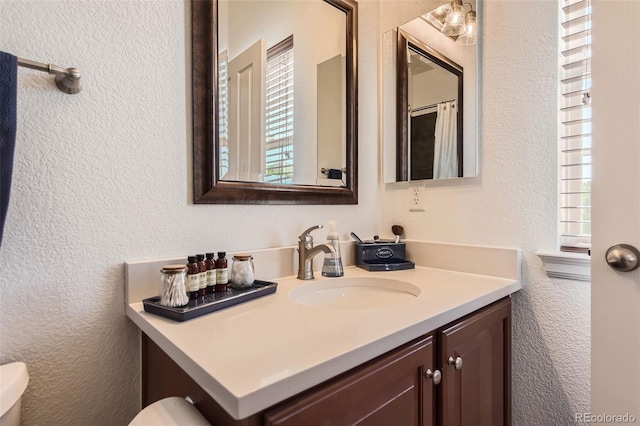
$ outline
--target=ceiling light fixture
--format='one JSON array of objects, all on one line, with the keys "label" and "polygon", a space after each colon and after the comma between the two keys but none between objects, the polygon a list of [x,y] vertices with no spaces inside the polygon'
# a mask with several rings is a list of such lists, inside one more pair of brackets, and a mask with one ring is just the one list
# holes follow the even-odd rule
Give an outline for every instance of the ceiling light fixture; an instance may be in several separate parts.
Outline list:
[{"label": "ceiling light fixture", "polygon": [[[462,0],[454,0],[422,15],[422,18],[445,35],[456,41],[458,43],[464,45],[475,45],[477,42],[477,17],[472,5],[469,3],[462,3]],[[469,6],[470,11],[465,13],[464,6]]]},{"label": "ceiling light fixture", "polygon": [[441,32],[449,37],[458,36],[463,33],[465,29],[464,16],[464,7],[461,0],[455,0],[450,3],[450,10],[447,14],[445,20],[444,25]]},{"label": "ceiling light fixture", "polygon": [[464,30],[457,39],[456,43],[464,45],[475,45],[477,41],[477,27],[476,12],[472,10],[467,12],[465,18],[465,28]]}]

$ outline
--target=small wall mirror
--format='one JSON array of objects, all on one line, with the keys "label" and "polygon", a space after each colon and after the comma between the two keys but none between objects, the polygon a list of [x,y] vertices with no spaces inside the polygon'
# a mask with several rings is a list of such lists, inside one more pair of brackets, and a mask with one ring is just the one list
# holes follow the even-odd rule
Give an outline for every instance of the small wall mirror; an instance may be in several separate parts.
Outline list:
[{"label": "small wall mirror", "polygon": [[355,0],[307,0],[303,2],[291,0],[200,0],[192,2],[194,125],[194,194],[196,203],[333,204],[357,204],[357,66],[357,12]]},{"label": "small wall mirror", "polygon": [[383,34],[383,145],[384,183],[467,177],[477,176],[477,45],[460,45],[455,39],[444,35],[425,19],[426,14]]}]

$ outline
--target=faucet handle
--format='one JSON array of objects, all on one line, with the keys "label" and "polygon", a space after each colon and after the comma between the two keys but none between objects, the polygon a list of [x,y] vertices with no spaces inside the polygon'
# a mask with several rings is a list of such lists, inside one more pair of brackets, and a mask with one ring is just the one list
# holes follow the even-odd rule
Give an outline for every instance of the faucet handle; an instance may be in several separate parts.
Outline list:
[{"label": "faucet handle", "polygon": [[314,240],[310,234],[313,230],[323,228],[323,225],[317,225],[311,227],[306,230],[299,236],[299,240],[302,242],[310,242]]}]

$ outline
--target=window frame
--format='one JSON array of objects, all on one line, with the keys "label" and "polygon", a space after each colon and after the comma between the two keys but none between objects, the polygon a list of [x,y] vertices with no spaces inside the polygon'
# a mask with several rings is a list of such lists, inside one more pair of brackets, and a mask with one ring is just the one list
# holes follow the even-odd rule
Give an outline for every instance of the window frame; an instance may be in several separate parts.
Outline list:
[{"label": "window frame", "polygon": [[[587,236],[584,232],[577,235],[571,231],[581,227],[583,219],[573,214],[564,214],[568,211],[588,210],[584,203],[585,197],[589,197],[588,209],[590,213],[591,151],[591,78],[590,74],[591,56],[591,0],[558,0],[558,39],[559,43],[558,56],[558,193],[558,252],[536,252],[544,264],[548,277],[590,282],[590,228]],[[576,46],[580,47],[580,38],[584,38],[584,58],[577,61],[572,53],[566,51],[576,49],[575,53],[580,53]],[[589,191],[585,191],[582,185],[570,184],[574,177],[576,182],[586,180],[583,175],[588,175]],[[571,100],[567,99],[567,87],[576,83],[580,86],[578,92],[570,94]],[[586,122],[589,126],[588,137],[580,132],[574,136],[574,130],[583,126]],[[580,23],[579,19],[584,19],[584,27],[575,33],[573,23]],[[581,161],[575,162],[576,153],[589,158],[588,162]],[[576,18],[582,10],[586,11],[585,18]],[[576,96],[588,105],[580,105],[576,103]],[[582,85],[582,80],[576,77],[583,74],[587,84]],[[577,140],[581,141],[577,146],[570,145]],[[582,242],[581,247],[576,247],[576,242]],[[577,168],[579,173],[572,173]],[[575,190],[575,185],[581,187]],[[584,171],[585,166],[590,170]]]},{"label": "window frame", "polygon": [[591,0],[559,0],[559,91],[558,95],[559,133],[558,137],[559,161],[559,226],[560,252],[588,253],[591,245],[591,148],[592,144],[591,113]]}]

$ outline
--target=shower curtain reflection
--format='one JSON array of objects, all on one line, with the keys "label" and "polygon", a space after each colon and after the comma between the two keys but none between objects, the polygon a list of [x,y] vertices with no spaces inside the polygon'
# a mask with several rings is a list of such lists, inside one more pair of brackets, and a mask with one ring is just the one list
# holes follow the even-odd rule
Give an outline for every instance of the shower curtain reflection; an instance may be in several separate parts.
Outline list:
[{"label": "shower curtain reflection", "polygon": [[455,101],[438,104],[437,116],[435,127],[434,163],[433,178],[452,178],[458,176],[457,141],[457,106]]}]

